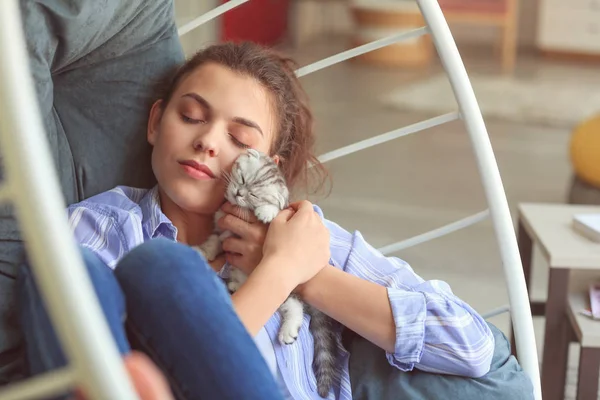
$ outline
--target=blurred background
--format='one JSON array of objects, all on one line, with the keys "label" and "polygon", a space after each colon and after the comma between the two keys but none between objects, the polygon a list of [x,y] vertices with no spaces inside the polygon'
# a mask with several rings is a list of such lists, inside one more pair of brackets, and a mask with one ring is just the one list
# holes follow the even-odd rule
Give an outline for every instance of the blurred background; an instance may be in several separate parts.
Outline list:
[{"label": "blurred background", "polygon": [[[439,0],[470,76],[488,129],[513,216],[520,202],[600,204],[600,124],[596,116],[600,109],[600,0]],[[327,216],[349,230],[360,230],[375,248],[417,235],[483,210],[487,207],[471,145],[462,121],[455,121],[327,163],[333,182],[331,194],[315,199]],[[359,140],[458,109],[430,37],[423,35],[301,78],[311,98],[317,126],[319,155]],[[303,66],[352,47],[402,31],[425,25],[414,0],[252,0],[182,38],[185,51],[190,54],[200,47],[221,40],[251,40],[286,50]],[[446,280],[457,294],[482,313],[508,303],[506,287],[495,236],[489,219],[457,233],[393,254],[408,261],[422,278]],[[218,5],[218,1],[175,0],[179,26]],[[535,249],[532,298],[546,297],[547,271]],[[574,398],[578,352],[571,350],[565,398]],[[540,357],[543,344],[544,318],[534,318]],[[508,335],[510,331],[508,314],[489,319]],[[588,141],[574,148],[573,141]]]}]

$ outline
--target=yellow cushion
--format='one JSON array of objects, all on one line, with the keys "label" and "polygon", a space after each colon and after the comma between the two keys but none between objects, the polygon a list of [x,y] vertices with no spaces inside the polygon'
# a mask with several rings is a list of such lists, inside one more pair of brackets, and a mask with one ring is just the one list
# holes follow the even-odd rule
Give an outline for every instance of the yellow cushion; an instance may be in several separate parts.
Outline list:
[{"label": "yellow cushion", "polygon": [[600,114],[580,124],[574,131],[571,138],[570,151],[571,161],[576,174],[583,180],[592,185],[600,187]]}]

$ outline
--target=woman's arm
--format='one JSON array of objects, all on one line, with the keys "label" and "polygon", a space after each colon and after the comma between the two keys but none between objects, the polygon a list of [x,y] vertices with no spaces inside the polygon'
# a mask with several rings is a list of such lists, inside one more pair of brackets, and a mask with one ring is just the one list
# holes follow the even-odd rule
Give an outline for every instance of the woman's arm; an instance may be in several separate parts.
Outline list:
[{"label": "woman's arm", "polygon": [[240,266],[248,276],[245,282],[232,297],[234,308],[251,335],[255,336],[296,287],[307,282],[323,269],[330,257],[329,240],[329,232],[320,217],[314,213],[312,204],[308,200],[290,205],[291,209],[283,210],[271,223],[265,239],[262,251],[264,255],[257,266],[245,270]]},{"label": "woman's arm", "polygon": [[390,364],[402,370],[409,370],[416,368],[427,371],[473,377],[482,376],[489,371],[494,349],[493,334],[482,317],[466,303],[454,295],[446,283],[438,280],[426,281],[416,274],[406,262],[394,257],[386,257],[367,243],[358,232],[351,234],[330,221],[325,221],[330,230],[332,255],[336,267],[327,267],[298,290],[306,300],[357,333],[384,349]]},{"label": "woman's arm", "polygon": [[232,295],[232,301],[237,314],[252,337],[256,336],[260,330],[267,322],[280,306],[287,298],[295,287],[295,283],[290,280],[289,275],[281,266],[281,262],[272,259],[264,259],[248,277],[244,284]]},{"label": "woman's arm", "polygon": [[[385,257],[366,242],[359,233],[351,234],[332,222],[324,220],[330,234],[331,255],[336,267],[324,267],[315,277],[297,288],[298,293],[309,303],[385,350],[389,363],[402,370],[410,370],[416,367],[422,370],[467,376],[481,376],[489,370],[494,348],[494,338],[486,322],[468,305],[453,294],[448,285],[440,281],[425,281],[413,272],[408,264],[397,258]],[[280,287],[283,276],[248,285],[248,299],[255,296],[273,296],[272,302],[265,297],[261,297],[261,303],[265,305],[265,311],[249,310],[246,315],[252,314],[257,324],[250,322],[248,326],[259,326],[268,319],[289,293],[289,287]],[[257,248],[253,243],[260,241],[262,228],[235,218],[229,218],[222,227],[231,230],[243,238],[233,251],[241,253],[237,260],[241,269],[251,272],[254,259],[260,259],[260,254],[254,254],[251,248]],[[290,242],[300,252],[295,255],[287,254],[286,265],[310,252],[297,242],[311,237],[305,232]],[[315,208],[318,216],[322,218],[321,209]],[[254,278],[258,281],[262,279],[258,273]],[[262,290],[277,292],[265,294]],[[267,232],[272,233],[272,225]]]},{"label": "woman's arm", "polygon": [[395,351],[396,329],[391,306],[388,296],[387,288],[378,284],[358,278],[332,266],[327,266],[311,280],[299,289],[298,293],[305,301],[388,352],[392,353]]}]

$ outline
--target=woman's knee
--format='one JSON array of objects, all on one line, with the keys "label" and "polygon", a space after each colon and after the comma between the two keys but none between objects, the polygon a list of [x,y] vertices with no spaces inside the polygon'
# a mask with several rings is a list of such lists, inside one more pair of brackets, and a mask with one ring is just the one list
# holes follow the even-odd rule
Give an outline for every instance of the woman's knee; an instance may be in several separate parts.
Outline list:
[{"label": "woman's knee", "polygon": [[179,274],[191,269],[202,271],[210,267],[201,254],[190,247],[173,241],[161,238],[157,238],[146,242],[136,247],[129,252],[121,259],[116,268],[115,272],[120,279],[131,275],[135,277],[140,277],[141,275],[158,274],[164,276],[168,274]]},{"label": "woman's knee", "polygon": [[128,294],[136,293],[153,294],[159,296],[166,292],[171,293],[175,290],[182,290],[187,287],[191,287],[197,290],[222,291],[226,294],[225,286],[215,272],[200,253],[188,246],[165,239],[159,238],[147,242],[131,250],[119,263],[115,270],[116,277],[124,291]]}]

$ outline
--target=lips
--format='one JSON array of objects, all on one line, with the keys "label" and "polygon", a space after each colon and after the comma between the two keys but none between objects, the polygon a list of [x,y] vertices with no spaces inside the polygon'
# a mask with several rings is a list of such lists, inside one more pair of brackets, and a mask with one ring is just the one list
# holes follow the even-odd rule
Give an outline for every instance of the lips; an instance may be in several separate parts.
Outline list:
[{"label": "lips", "polygon": [[194,160],[186,160],[178,162],[190,176],[196,179],[215,179],[215,174],[204,164],[199,163]]}]

